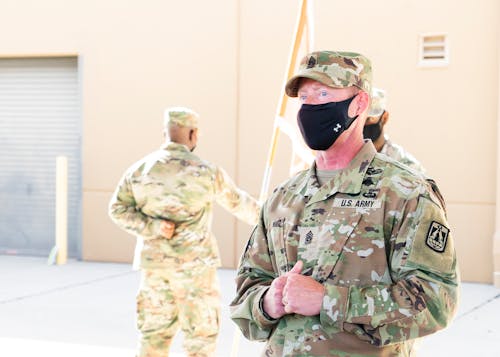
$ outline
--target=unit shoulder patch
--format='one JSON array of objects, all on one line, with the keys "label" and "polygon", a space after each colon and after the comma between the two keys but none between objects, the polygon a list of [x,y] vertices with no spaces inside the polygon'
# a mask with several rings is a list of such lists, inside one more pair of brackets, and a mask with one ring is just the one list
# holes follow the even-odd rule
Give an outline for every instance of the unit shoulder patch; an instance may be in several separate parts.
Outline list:
[{"label": "unit shoulder patch", "polygon": [[435,221],[432,221],[429,227],[426,240],[426,245],[436,252],[441,253],[445,252],[446,245],[448,238],[449,233],[449,229],[443,225]]}]

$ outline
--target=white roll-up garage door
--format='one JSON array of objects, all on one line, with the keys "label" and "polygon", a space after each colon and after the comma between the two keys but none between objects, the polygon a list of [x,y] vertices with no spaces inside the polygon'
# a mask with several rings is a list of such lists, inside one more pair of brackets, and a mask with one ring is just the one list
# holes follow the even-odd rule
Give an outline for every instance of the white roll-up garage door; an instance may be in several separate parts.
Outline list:
[{"label": "white roll-up garage door", "polygon": [[0,58],[0,254],[47,255],[54,244],[55,226],[55,177],[56,157],[61,155],[68,156],[68,252],[70,256],[79,257],[80,253],[81,209],[81,146],[80,103],[77,57],[59,58]]}]

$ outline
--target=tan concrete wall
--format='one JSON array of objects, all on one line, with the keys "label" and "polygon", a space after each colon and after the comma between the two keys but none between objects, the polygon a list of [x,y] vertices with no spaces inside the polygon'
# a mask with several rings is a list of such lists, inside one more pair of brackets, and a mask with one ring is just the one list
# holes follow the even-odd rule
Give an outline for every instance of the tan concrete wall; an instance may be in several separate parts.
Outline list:
[{"label": "tan concrete wall", "polygon": [[[224,167],[242,187],[256,196],[259,192],[274,119],[288,58],[299,2],[287,0],[216,0],[208,2],[199,0],[138,2],[106,1],[17,0],[4,3],[0,12],[0,31],[7,35],[0,38],[0,56],[70,53],[79,55],[82,80],[83,150],[83,259],[130,262],[134,240],[116,228],[106,216],[107,201],[122,173],[130,164],[158,146],[161,141],[161,119],[164,107],[172,105],[192,105],[202,116],[202,137],[197,153]],[[324,0],[315,0],[316,49],[342,49],[362,52],[373,60],[375,85],[388,90],[391,119],[388,128],[391,137],[419,158],[439,184],[448,204],[450,225],[455,236],[464,280],[491,282],[493,265],[492,250],[495,210],[498,79],[498,38],[500,6],[496,0],[467,1],[445,0],[361,0],[355,3]],[[219,240],[224,266],[235,266],[251,228],[239,223],[221,209],[217,209],[213,228]],[[438,69],[417,68],[419,33],[446,32],[450,43],[450,66]],[[288,171],[290,144],[286,137],[280,139],[271,187],[286,179]]]},{"label": "tan concrete wall", "polygon": [[[202,2],[198,1],[168,2],[155,2],[153,7],[144,8],[144,4],[137,2],[123,10],[122,16],[114,17],[115,9],[122,2],[116,1],[101,17],[104,34],[97,30],[103,46],[85,56],[86,69],[83,73],[87,79],[87,70],[96,74],[88,73],[95,82],[86,83],[84,149],[84,212],[89,211],[91,206],[99,201],[101,207],[107,204],[106,200],[100,201],[99,196],[104,189],[110,194],[123,171],[133,162],[160,145],[162,139],[161,130],[163,109],[167,106],[178,105],[190,106],[200,113],[202,135],[197,151],[199,155],[224,167],[230,175],[235,176],[236,150],[236,107],[237,103],[236,34],[236,5],[229,1]],[[107,230],[101,229],[106,246],[99,250],[90,245],[97,239],[88,230],[101,215],[90,213],[85,216],[84,226],[83,253],[84,259],[130,261],[132,242],[129,236],[110,224],[106,225]],[[235,222],[233,218],[217,209],[214,230],[222,246],[230,248],[234,245]],[[232,265],[233,248],[222,252],[223,265]],[[113,252],[115,245],[127,244],[130,248],[119,255]]]},{"label": "tan concrete wall", "polygon": [[[0,13],[0,32],[10,35],[1,37],[0,55],[52,55],[60,53],[78,54],[81,61],[83,129],[83,258],[87,260],[131,261],[134,239],[114,226],[107,217],[106,210],[109,198],[122,173],[132,163],[160,145],[162,140],[161,130],[163,110],[166,106],[179,105],[191,106],[202,115],[201,127],[202,135],[197,153],[225,168],[232,177],[236,176],[237,149],[236,145],[237,109],[237,2],[229,0],[199,1],[194,0],[174,1],[100,1],[20,0],[3,3]],[[214,228],[223,249],[222,255],[224,266],[234,265],[235,220],[218,208]]]}]

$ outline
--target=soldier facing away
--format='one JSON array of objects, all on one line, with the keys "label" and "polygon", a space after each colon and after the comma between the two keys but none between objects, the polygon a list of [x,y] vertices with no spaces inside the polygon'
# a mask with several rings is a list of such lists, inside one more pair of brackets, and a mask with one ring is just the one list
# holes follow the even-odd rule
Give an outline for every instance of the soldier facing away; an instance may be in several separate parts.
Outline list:
[{"label": "soldier facing away", "polygon": [[444,203],[436,185],[417,172],[377,152],[372,142],[363,138],[363,130],[370,102],[371,64],[367,58],[357,53],[323,51],[310,53],[302,60],[298,73],[287,82],[286,93],[291,97],[299,97],[302,102],[297,118],[305,142],[318,153],[311,169],[300,172],[276,188],[264,204],[258,224],[253,231],[239,265],[237,279],[237,295],[231,304],[231,317],[248,339],[267,341],[263,356],[350,356],[411,356],[414,339],[431,334],[447,326],[454,315],[457,307],[458,275],[454,244],[443,207]]},{"label": "soldier facing away", "polygon": [[420,172],[425,173],[425,170],[421,163],[412,155],[399,145],[392,142],[392,141],[385,132],[385,126],[389,119],[389,113],[387,109],[387,95],[384,90],[376,88],[372,88],[371,102],[370,107],[363,131],[364,138],[372,140],[373,143],[377,151],[386,155]]},{"label": "soldier facing away", "polygon": [[113,221],[121,228],[132,234],[139,236],[144,242],[141,252],[141,281],[137,299],[137,325],[140,335],[137,357],[167,357],[170,345],[179,327],[184,331],[184,347],[190,357],[201,357],[214,356],[220,321],[220,300],[216,269],[221,264],[216,241],[211,231],[213,202],[218,203],[238,218],[250,224],[257,223],[260,208],[256,200],[238,188],[224,170],[200,158],[192,153],[198,141],[198,114],[188,108],[168,108],[165,113],[164,130],[166,141],[161,148],[140,160],[129,168],[122,178],[110,202],[109,213]]}]

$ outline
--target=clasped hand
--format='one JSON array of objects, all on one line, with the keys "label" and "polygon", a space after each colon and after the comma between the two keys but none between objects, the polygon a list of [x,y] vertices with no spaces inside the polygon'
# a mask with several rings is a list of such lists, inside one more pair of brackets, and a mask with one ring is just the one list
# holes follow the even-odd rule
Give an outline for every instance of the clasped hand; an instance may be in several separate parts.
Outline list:
[{"label": "clasped hand", "polygon": [[321,309],[325,290],[324,286],[312,278],[301,274],[303,263],[302,261],[297,261],[293,268],[286,274],[273,280],[269,289],[264,296],[263,307],[266,313],[273,318],[277,319],[287,314],[295,313],[307,316],[319,315]]},{"label": "clasped hand", "polygon": [[165,238],[167,239],[171,239],[173,236],[175,229],[175,224],[172,222],[164,220],[165,221],[161,221],[160,226],[161,235]]}]

